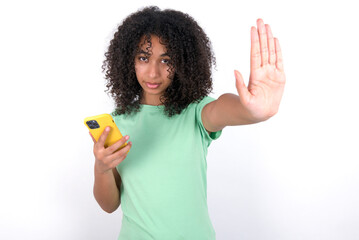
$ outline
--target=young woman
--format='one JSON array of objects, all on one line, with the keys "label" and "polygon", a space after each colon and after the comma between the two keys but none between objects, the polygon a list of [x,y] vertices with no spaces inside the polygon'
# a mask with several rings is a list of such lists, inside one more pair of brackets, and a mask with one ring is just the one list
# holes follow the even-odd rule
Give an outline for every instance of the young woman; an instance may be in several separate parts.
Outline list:
[{"label": "young woman", "polygon": [[[95,171],[94,195],[101,208],[109,213],[115,211],[122,202],[123,219],[119,239],[177,239],[204,240],[215,239],[215,233],[208,214],[207,201],[206,161],[207,149],[213,139],[218,139],[224,126],[230,126],[257,123],[266,120],[275,114],[278,110],[285,83],[281,52],[278,40],[274,38],[269,25],[265,25],[261,19],[257,19],[257,28],[251,27],[251,75],[247,88],[240,73],[235,70],[236,86],[239,95],[224,94],[216,100],[208,96],[212,89],[211,67],[215,61],[209,39],[193,18],[179,11],[169,10],[162,11],[156,7],[147,7],[128,16],[118,28],[109,46],[103,66],[106,76],[108,89],[115,101],[117,107],[113,113],[115,122],[125,136],[112,146],[104,149],[104,142],[110,130],[106,129],[97,143],[94,138]],[[125,148],[115,151],[130,138],[131,140]]]}]

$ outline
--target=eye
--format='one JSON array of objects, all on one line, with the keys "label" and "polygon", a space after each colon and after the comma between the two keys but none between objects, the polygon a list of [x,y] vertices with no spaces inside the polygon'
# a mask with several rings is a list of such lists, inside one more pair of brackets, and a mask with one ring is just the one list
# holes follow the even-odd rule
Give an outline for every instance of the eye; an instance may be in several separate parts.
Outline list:
[{"label": "eye", "polygon": [[162,63],[167,64],[171,63],[170,62],[170,59],[162,59]]},{"label": "eye", "polygon": [[148,60],[148,58],[143,56],[139,56],[138,59],[140,61],[142,61],[147,62]]}]

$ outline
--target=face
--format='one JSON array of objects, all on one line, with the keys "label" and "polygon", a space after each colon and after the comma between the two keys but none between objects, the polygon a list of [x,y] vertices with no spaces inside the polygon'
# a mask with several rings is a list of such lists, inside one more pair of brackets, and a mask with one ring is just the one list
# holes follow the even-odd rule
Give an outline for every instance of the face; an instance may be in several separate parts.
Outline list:
[{"label": "face", "polygon": [[149,43],[142,38],[140,42],[140,49],[139,53],[135,56],[135,66],[136,76],[138,81],[141,86],[143,91],[143,95],[141,100],[141,104],[156,105],[160,105],[160,98],[164,93],[167,88],[171,83],[170,75],[169,70],[169,64],[170,58],[167,54],[167,51],[165,46],[161,44],[159,39],[156,35],[151,35],[151,43]]}]

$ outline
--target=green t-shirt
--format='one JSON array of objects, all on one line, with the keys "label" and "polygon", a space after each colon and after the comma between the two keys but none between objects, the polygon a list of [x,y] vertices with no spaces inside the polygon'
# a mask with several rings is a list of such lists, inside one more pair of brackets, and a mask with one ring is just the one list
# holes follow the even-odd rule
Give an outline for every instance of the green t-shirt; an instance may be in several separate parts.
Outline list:
[{"label": "green t-shirt", "polygon": [[122,179],[121,192],[121,206],[123,213],[122,226],[118,240],[145,240],[149,239],[162,240],[210,240],[215,239],[215,233],[209,217],[207,203],[207,178],[206,174],[207,166],[206,158],[207,154],[207,149],[212,140],[216,139],[221,135],[221,131],[209,134],[204,127],[201,118],[201,111],[206,104],[214,100],[210,97],[206,97],[198,103],[192,103],[178,115],[169,118],[164,112],[164,106],[141,105],[141,111],[135,114],[114,116],[114,120],[123,135],[129,135],[133,145],[125,160],[116,167]]}]

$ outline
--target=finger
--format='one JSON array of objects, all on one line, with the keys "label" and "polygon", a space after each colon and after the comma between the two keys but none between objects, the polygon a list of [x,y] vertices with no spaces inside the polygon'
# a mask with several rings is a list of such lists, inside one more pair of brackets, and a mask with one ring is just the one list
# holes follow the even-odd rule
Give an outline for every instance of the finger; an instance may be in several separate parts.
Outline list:
[{"label": "finger", "polygon": [[108,157],[111,159],[111,163],[110,164],[112,168],[115,167],[119,164],[126,158],[129,151],[132,146],[132,142],[128,142],[130,143],[125,146],[125,147],[120,150],[116,152],[110,156]]},{"label": "finger", "polygon": [[129,138],[129,136],[125,135],[127,136],[123,137],[112,145],[107,148],[106,151],[109,153],[107,154],[111,154],[118,150],[122,145],[124,145]]},{"label": "finger", "polygon": [[128,154],[125,154],[120,157],[115,159],[110,163],[109,167],[113,169],[114,168],[118,165],[123,161],[126,159],[127,155]]},{"label": "finger", "polygon": [[267,65],[268,63],[268,51],[267,40],[267,36],[266,29],[264,23],[262,19],[258,19],[257,22],[257,26],[259,34],[260,48],[262,60],[262,66]]},{"label": "finger", "polygon": [[104,147],[106,139],[111,129],[108,125],[104,130],[100,137],[99,138],[98,143],[97,141],[97,146],[101,147],[102,148]]},{"label": "finger", "polygon": [[128,152],[132,146],[132,142],[129,142],[127,145],[118,151],[112,154],[111,157],[112,159],[116,159],[119,158],[124,155],[127,155]]},{"label": "finger", "polygon": [[90,131],[89,134],[91,137],[94,143],[96,143],[96,141],[92,134],[91,133]]},{"label": "finger", "polygon": [[279,41],[276,37],[275,40],[275,48],[276,54],[277,58],[276,56],[277,61],[276,62],[276,66],[279,71],[284,71],[283,64],[282,52],[279,44]]},{"label": "finger", "polygon": [[249,96],[250,94],[245,84],[242,76],[240,72],[235,70],[236,85],[237,91],[242,102],[247,102],[250,96]]},{"label": "finger", "polygon": [[260,68],[261,64],[261,59],[260,46],[258,32],[255,27],[251,27],[251,55],[250,59],[251,65],[251,71],[256,69]]},{"label": "finger", "polygon": [[275,45],[273,35],[270,26],[267,24],[265,24],[266,30],[267,32],[268,44],[269,60],[269,64],[274,65],[276,64],[276,56]]}]

